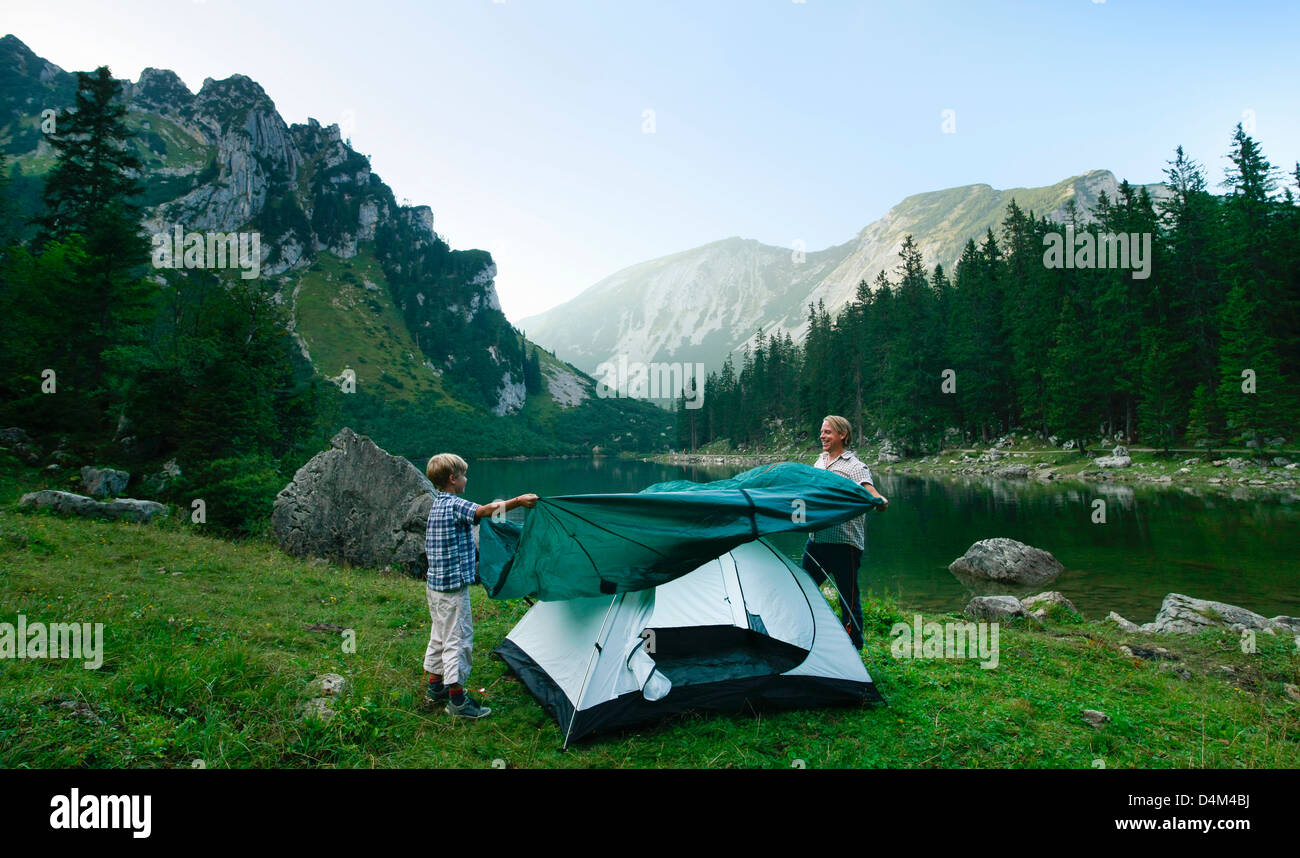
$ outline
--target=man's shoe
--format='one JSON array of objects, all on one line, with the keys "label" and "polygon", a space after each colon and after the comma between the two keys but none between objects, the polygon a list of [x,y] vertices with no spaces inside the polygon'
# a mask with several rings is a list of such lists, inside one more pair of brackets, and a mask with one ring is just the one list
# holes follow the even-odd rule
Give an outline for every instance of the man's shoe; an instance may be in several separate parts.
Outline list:
[{"label": "man's shoe", "polygon": [[446,707],[446,713],[461,717],[475,719],[486,717],[492,710],[488,707],[479,706],[481,705],[466,693],[464,702],[458,705],[449,698]]},{"label": "man's shoe", "polygon": [[431,701],[437,702],[449,700],[449,693],[444,683],[436,683],[428,682],[426,685],[426,697]]}]

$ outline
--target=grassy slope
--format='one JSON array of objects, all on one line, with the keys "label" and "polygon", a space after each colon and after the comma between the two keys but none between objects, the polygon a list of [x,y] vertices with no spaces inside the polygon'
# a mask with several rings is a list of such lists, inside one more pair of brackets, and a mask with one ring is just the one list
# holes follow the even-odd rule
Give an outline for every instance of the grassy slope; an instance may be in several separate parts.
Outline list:
[{"label": "grassy slope", "polygon": [[[436,390],[450,408],[458,405],[445,391],[438,375],[424,365],[425,358],[416,345],[392,299],[384,273],[367,244],[363,243],[356,257],[345,261],[325,252],[318,253],[315,262],[301,274],[296,304],[297,331],[305,340],[318,373],[337,377],[347,366],[355,370],[358,389],[378,393],[387,400],[408,403],[423,394]],[[364,289],[365,280],[377,285],[378,291]]]},{"label": "grassy slope", "polygon": [[[474,589],[477,656],[472,686],[483,687],[495,713],[484,723],[464,723],[424,706],[418,685],[428,622],[421,582],[326,562],[290,559],[264,541],[229,544],[175,519],[149,526],[102,523],[13,511],[19,491],[39,487],[43,479],[7,459],[0,472],[0,620],[104,622],[106,659],[98,672],[57,661],[0,661],[0,766],[188,766],[200,758],[210,767],[488,767],[497,759],[513,767],[788,767],[800,759],[810,767],[1090,767],[1099,759],[1108,767],[1294,767],[1300,764],[1300,717],[1280,689],[1300,676],[1300,656],[1291,640],[1260,635],[1256,654],[1243,654],[1234,635],[1157,639],[1124,635],[1103,624],[1050,623],[1045,631],[1004,624],[999,668],[984,671],[973,661],[892,659],[888,629],[900,612],[887,600],[872,600],[868,608],[868,667],[891,704],[885,707],[685,716],[581,744],[562,754],[559,728],[489,652],[526,610],[524,604],[493,602]],[[329,724],[296,717],[314,675],[341,672],[354,686]],[[1117,650],[1122,642],[1167,646],[1192,673],[1185,681],[1154,662],[1127,658]],[[320,622],[356,630],[356,653],[343,653],[339,634],[305,629]],[[1085,708],[1101,709],[1114,719],[1100,730],[1086,725],[1079,714]]]}]

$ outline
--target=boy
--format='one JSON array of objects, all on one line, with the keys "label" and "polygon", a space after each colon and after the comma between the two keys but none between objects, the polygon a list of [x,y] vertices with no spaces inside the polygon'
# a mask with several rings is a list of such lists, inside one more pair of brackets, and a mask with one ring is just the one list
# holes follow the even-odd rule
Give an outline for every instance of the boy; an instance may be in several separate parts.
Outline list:
[{"label": "boy", "polygon": [[442,453],[431,457],[426,468],[426,475],[438,490],[430,511],[426,533],[426,549],[429,563],[426,592],[432,627],[424,662],[427,679],[426,695],[433,701],[447,700],[447,713],[474,719],[489,715],[490,708],[481,706],[465,693],[463,686],[472,665],[473,634],[469,586],[477,580],[477,554],[472,527],[479,520],[501,509],[508,510],[521,506],[533,508],[538,499],[536,494],[524,494],[507,501],[478,505],[461,498],[466,486],[467,462],[456,454]]}]

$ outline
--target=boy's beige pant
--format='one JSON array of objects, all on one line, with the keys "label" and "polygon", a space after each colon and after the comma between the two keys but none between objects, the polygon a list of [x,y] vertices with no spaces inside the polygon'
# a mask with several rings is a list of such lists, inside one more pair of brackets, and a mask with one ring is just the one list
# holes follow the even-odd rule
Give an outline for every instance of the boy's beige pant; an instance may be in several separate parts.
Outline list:
[{"label": "boy's beige pant", "polygon": [[424,660],[424,668],[427,672],[442,674],[444,684],[462,683],[468,678],[472,664],[473,636],[470,593],[468,585],[453,591],[441,591],[426,587],[427,599],[432,625],[430,637]]}]

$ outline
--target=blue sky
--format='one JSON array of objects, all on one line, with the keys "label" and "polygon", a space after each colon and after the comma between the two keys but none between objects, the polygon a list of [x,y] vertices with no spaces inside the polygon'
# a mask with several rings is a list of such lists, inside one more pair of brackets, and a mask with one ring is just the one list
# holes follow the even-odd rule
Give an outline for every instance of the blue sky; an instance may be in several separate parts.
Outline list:
[{"label": "blue sky", "polygon": [[[242,73],[261,83],[287,122],[338,122],[400,199],[433,207],[437,230],[456,248],[481,247],[495,254],[503,310],[514,321],[562,302],[622,267],[734,235],[813,250],[844,242],[909,194],[978,182],[1000,188],[1047,185],[1094,168],[1137,182],[1158,181],[1177,144],[1206,166],[1212,184],[1221,181],[1233,127],[1250,111],[1266,156],[1289,174],[1300,154],[1294,7],[1285,2],[1164,2],[1052,0],[1037,2],[850,2],[774,0],[673,2],[529,0],[340,3],[224,0],[104,2],[20,0],[6,4],[4,29],[68,71],[108,64],[117,77],[135,80],[146,66],[174,69],[194,92],[206,78]],[[954,111],[956,133],[943,133],[944,110]]]}]

